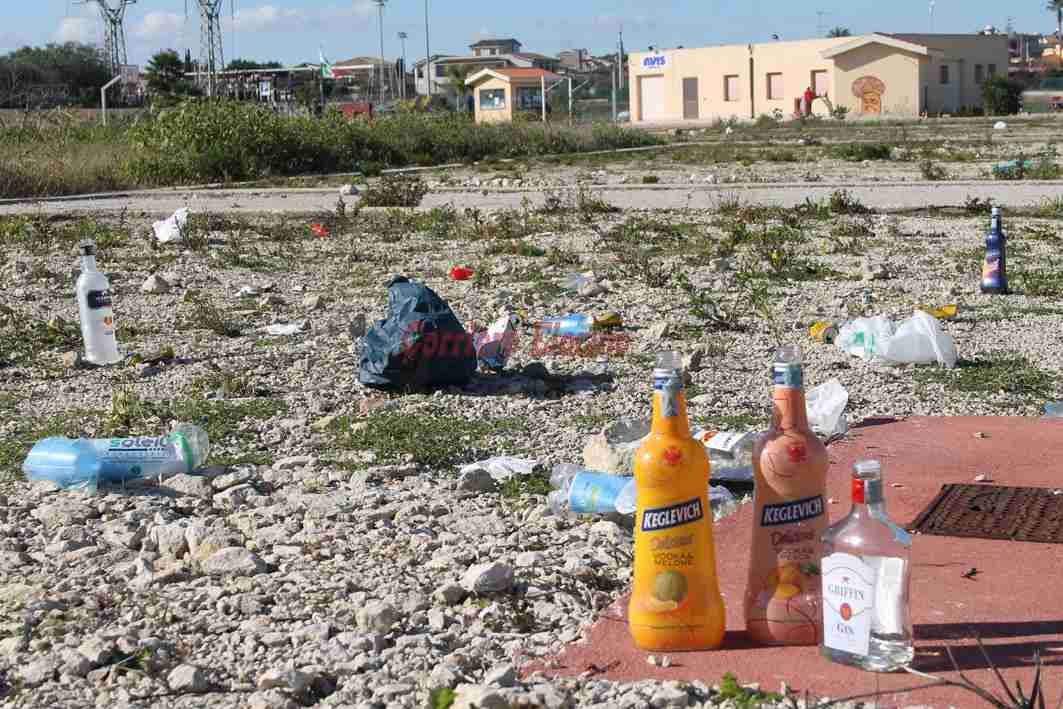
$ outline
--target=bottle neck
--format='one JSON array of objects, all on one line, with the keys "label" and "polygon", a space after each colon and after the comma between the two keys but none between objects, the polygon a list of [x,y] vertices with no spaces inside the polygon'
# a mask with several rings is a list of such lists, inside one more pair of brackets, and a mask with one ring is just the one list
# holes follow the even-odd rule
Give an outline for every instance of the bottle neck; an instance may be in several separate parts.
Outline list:
[{"label": "bottle neck", "polygon": [[876,517],[880,518],[885,516],[885,507],[882,480],[878,478],[858,478],[854,477],[852,481],[852,506],[851,515],[857,517]]},{"label": "bottle neck", "polygon": [[93,272],[97,271],[96,259],[94,255],[83,255],[81,258],[81,268],[82,272]]},{"label": "bottle neck", "polygon": [[678,370],[654,370],[654,390],[652,424],[651,429],[654,434],[685,437],[690,436],[686,399],[681,374]]},{"label": "bottle neck", "polygon": [[773,428],[784,430],[805,430],[809,429],[804,391],[802,387],[793,387],[775,386],[773,392]]}]

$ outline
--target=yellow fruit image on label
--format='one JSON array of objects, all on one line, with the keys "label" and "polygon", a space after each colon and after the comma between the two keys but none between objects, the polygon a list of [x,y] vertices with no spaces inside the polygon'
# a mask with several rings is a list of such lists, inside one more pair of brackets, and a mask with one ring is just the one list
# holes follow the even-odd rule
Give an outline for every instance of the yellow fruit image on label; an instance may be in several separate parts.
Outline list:
[{"label": "yellow fruit image on label", "polygon": [[787,564],[777,568],[768,575],[766,586],[774,598],[789,599],[802,592],[802,573],[800,567],[796,564]]},{"label": "yellow fruit image on label", "polygon": [[678,604],[687,596],[688,590],[688,586],[686,577],[681,572],[670,570],[658,574],[655,579],[654,598],[660,601],[670,601]]}]

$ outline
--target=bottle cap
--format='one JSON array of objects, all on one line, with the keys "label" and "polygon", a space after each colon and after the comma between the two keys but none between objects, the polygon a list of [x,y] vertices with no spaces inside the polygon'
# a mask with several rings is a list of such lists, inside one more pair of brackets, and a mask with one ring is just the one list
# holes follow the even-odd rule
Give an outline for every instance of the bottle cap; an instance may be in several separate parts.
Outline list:
[{"label": "bottle cap", "polygon": [[802,364],[802,352],[800,346],[796,345],[786,345],[777,349],[775,359],[775,363],[798,364]]},{"label": "bottle cap", "polygon": [[87,240],[79,243],[79,251],[81,256],[96,256],[96,246],[94,242]]},{"label": "bottle cap", "polygon": [[862,478],[870,478],[875,477],[881,474],[881,463],[876,460],[860,460],[855,463],[853,469],[855,474]]},{"label": "bottle cap", "polygon": [[991,212],[992,216],[999,216],[1000,212],[1000,208],[995,206],[991,208]]}]

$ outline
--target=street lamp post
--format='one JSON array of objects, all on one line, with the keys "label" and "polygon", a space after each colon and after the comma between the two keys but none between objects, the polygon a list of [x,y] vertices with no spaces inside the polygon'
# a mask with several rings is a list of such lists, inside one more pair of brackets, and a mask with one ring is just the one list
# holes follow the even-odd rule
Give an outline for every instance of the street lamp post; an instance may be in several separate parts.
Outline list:
[{"label": "street lamp post", "polygon": [[379,73],[379,103],[383,105],[384,99],[384,86],[385,70],[384,47],[383,19],[384,9],[387,0],[374,0],[378,7],[379,11],[380,58]]},{"label": "street lamp post", "polygon": [[405,100],[406,82],[406,49],[405,42],[408,37],[407,33],[403,31],[399,31],[398,36],[401,42],[402,52],[402,58],[400,82],[400,96]]},{"label": "street lamp post", "polygon": [[425,70],[424,68],[428,96],[432,96],[432,80],[430,72],[430,58],[429,25],[429,7],[428,0],[425,0],[425,37],[426,55]]}]

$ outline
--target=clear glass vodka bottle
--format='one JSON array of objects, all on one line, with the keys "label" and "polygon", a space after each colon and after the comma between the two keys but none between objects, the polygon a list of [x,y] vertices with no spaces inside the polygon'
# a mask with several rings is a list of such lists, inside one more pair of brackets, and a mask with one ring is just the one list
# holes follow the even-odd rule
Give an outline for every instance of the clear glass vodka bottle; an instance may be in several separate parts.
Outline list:
[{"label": "clear glass vodka bottle", "polygon": [[876,672],[895,671],[910,663],[914,655],[913,639],[909,610],[910,535],[889,519],[885,507],[880,462],[873,460],[861,460],[854,465],[852,484],[852,509],[847,517],[828,529],[823,535],[822,592],[824,621],[821,654],[832,661]]}]

